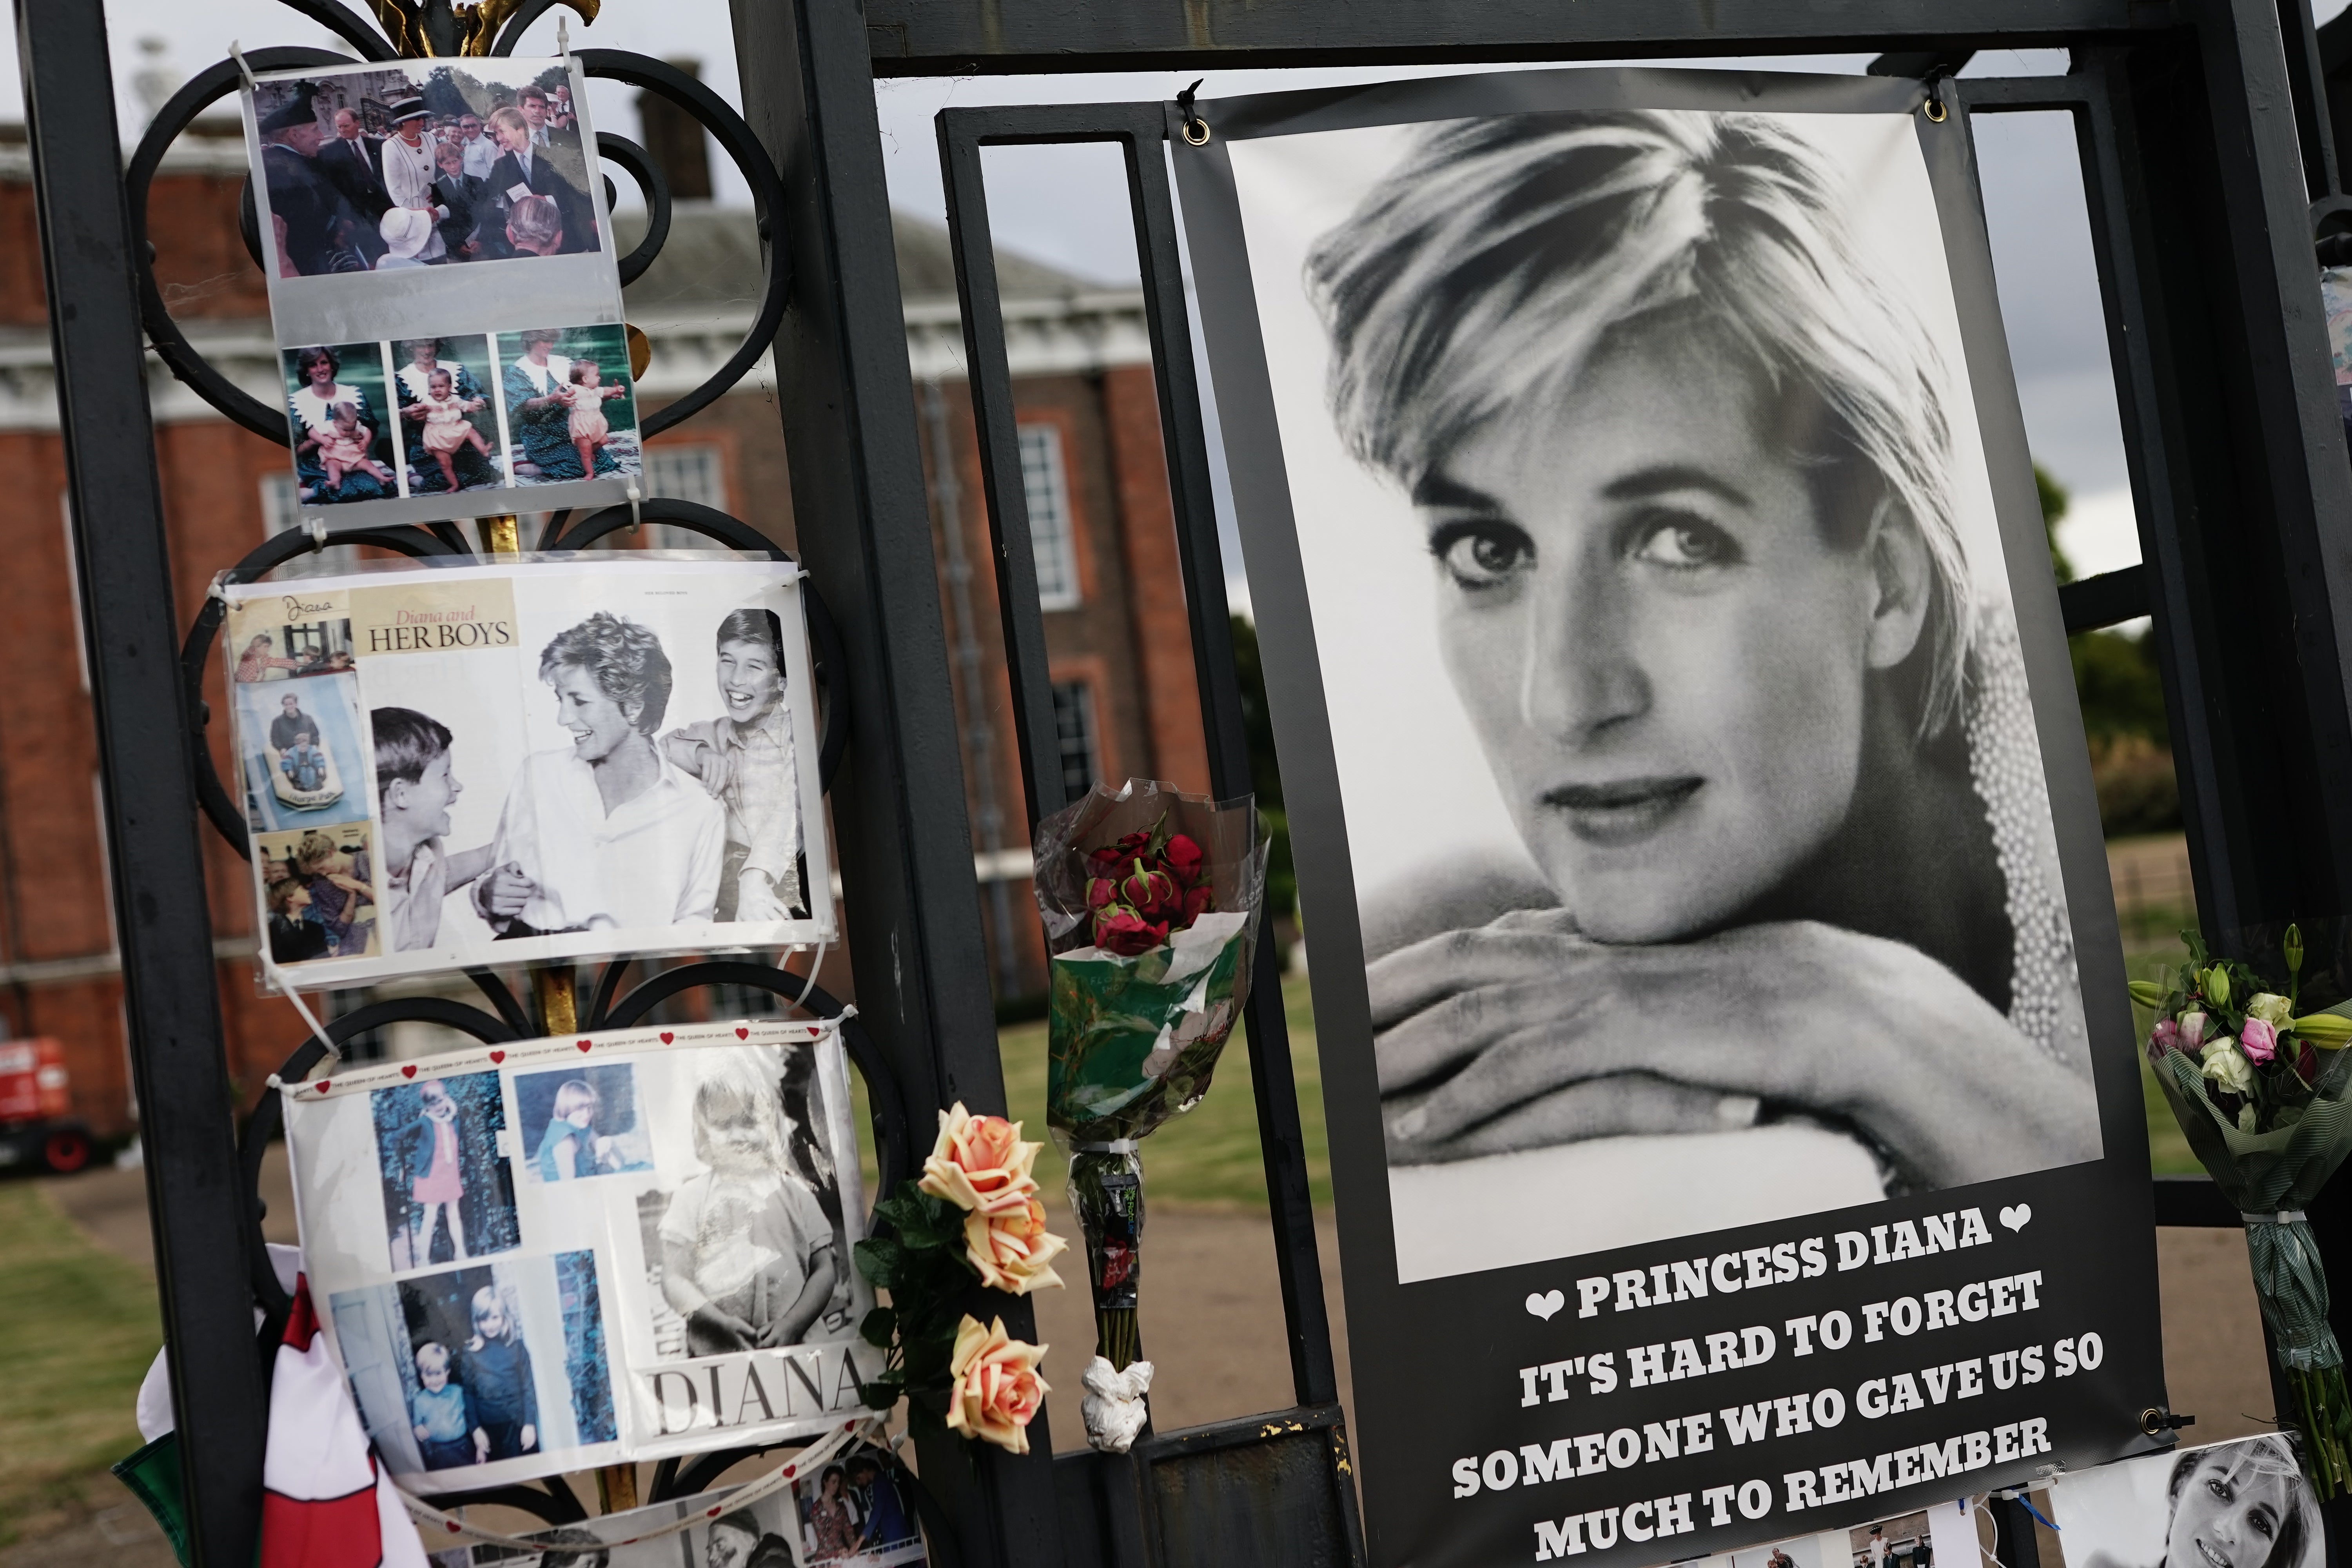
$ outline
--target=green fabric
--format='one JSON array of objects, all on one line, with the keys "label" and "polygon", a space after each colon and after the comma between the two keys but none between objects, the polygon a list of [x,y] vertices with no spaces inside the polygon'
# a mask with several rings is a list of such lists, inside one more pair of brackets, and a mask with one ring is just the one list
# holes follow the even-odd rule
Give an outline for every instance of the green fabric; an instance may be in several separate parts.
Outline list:
[{"label": "green fabric", "polygon": [[182,1483],[182,1474],[176,1432],[165,1432],[112,1467],[111,1470],[148,1510],[171,1543],[183,1568],[192,1562]]},{"label": "green fabric", "polygon": [[[1171,982],[1171,948],[1163,946],[1136,957],[1060,955],[1050,962],[1048,1108],[1050,1126],[1079,1143],[1143,1137],[1206,1094],[1214,1067],[1239,1016],[1244,930],[1222,938],[1209,962]],[[1161,1049],[1173,1053],[1155,1072],[1146,1068],[1149,1058]]]}]

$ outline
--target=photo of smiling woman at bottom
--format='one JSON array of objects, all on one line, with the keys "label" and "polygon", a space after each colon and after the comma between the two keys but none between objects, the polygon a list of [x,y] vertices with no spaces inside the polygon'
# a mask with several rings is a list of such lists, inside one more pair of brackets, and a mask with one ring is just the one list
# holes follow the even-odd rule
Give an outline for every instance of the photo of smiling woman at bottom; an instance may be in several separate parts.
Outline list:
[{"label": "photo of smiling woman at bottom", "polygon": [[[2059,1523],[2087,1537],[2084,1547],[2065,1553],[2071,1568],[2305,1568],[2326,1561],[2326,1532],[2307,1485],[2284,1436],[2267,1436],[2183,1452],[2169,1462],[2162,1553],[2158,1562],[2144,1563],[2113,1549],[2119,1540],[2140,1532],[2116,1528],[2127,1522],[2062,1507]],[[2134,1470],[2166,1463],[2153,1456],[2127,1467]]]},{"label": "photo of smiling woman at bottom", "polygon": [[[1970,410],[1916,315],[1872,276],[1845,233],[1837,174],[1788,117],[1748,112],[1601,110],[1449,121],[1432,126],[1307,258],[1305,284],[1330,342],[1328,407],[1349,453],[1408,496],[1424,537],[1441,658],[1526,853],[1517,874],[1459,857],[1378,877],[1361,909],[1401,1272],[1411,1279],[1951,1187],[2099,1157],[2100,1142],[2074,954],[2026,677],[1995,545],[1973,566],[1954,516],[1950,417]],[[1606,1203],[1528,1204],[1602,1183]]]}]

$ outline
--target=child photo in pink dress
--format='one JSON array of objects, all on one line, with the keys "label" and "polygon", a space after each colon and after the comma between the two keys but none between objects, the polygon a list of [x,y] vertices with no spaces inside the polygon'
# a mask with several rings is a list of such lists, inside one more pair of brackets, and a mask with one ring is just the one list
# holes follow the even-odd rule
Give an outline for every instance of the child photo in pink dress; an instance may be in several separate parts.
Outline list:
[{"label": "child photo in pink dress", "polygon": [[481,432],[470,422],[468,416],[486,407],[485,398],[461,398],[455,393],[453,374],[447,369],[436,369],[430,374],[425,394],[404,410],[405,416],[423,420],[422,445],[440,466],[447,490],[454,492],[462,488],[455,466],[455,454],[470,445],[487,460],[496,460]]},{"label": "child photo in pink dress", "polygon": [[387,486],[395,482],[390,470],[369,455],[375,433],[360,420],[358,407],[348,402],[335,404],[331,410],[332,424],[317,437],[319,457],[325,469],[327,488],[339,489],[347,471],[362,471]]},{"label": "child photo in pink dress", "polygon": [[562,393],[569,408],[569,437],[579,455],[583,474],[594,474],[596,452],[606,444],[611,431],[602,406],[604,402],[626,395],[625,386],[603,386],[599,365],[593,361],[574,360],[570,366],[570,384]]},{"label": "child photo in pink dress", "polygon": [[511,1171],[497,1150],[506,1122],[497,1072],[428,1078],[375,1091],[371,1097],[379,1148],[391,1268],[401,1272],[446,1261],[466,1261],[509,1250],[520,1245]]}]

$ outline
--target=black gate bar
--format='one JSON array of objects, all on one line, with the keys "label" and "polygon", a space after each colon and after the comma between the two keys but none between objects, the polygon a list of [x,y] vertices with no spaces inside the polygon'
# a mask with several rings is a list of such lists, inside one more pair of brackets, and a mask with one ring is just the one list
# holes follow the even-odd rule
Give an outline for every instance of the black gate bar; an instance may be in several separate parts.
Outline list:
[{"label": "black gate bar", "polygon": [[[1165,151],[1167,130],[1162,105],[1141,103],[946,109],[937,125],[1002,611],[1032,824],[1064,805],[1045,642],[981,154],[982,146],[1111,143],[1122,152],[1130,200],[1213,791],[1221,799],[1249,793],[1252,780],[1202,409]],[[1276,952],[1269,921],[1262,921],[1245,1009],[1251,1064],[1296,1397],[1300,1405],[1320,1405],[1339,1398]]]},{"label": "black gate bar", "polygon": [[104,9],[90,0],[16,0],[16,12],[36,196],[42,225],[49,326],[101,779],[102,806],[132,1076],[142,1119],[144,1168],[191,1534],[200,1563],[249,1563],[260,1516],[266,1410],[247,1281],[253,1212],[238,1171],[230,1087],[223,1054],[198,816],[193,809],[188,749],[198,731],[184,703],[176,658],[178,634],[154,447]]}]

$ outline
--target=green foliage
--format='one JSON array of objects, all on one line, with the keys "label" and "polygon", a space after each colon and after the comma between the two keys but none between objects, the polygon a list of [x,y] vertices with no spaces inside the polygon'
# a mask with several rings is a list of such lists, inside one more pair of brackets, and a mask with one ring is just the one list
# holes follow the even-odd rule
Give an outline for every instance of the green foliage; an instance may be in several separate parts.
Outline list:
[{"label": "green foliage", "polygon": [[965,1257],[962,1209],[920,1190],[912,1177],[876,1205],[877,1233],[856,1244],[854,1252],[858,1269],[876,1288],[890,1291],[892,1305],[875,1309],[860,1322],[860,1335],[887,1352],[884,1373],[861,1387],[861,1396],[870,1407],[887,1410],[908,1397],[909,1430],[926,1436],[944,1428],[939,1398],[952,1385],[950,1368],[957,1329],[977,1276]]},{"label": "green foliage", "polygon": [[2070,639],[2070,653],[2087,736],[2095,740],[2126,736],[2141,736],[2160,748],[2168,748],[2168,725],[2155,648],[2151,637],[2110,631],[2080,633]]},{"label": "green foliage", "polygon": [[2072,583],[2075,577],[2074,569],[2057,541],[2056,529],[2070,506],[2069,491],[2037,462],[2032,468],[2052,563],[2058,583]]},{"label": "green foliage", "polygon": [[38,1185],[21,1179],[0,1185],[0,1545],[79,1513],[85,1495],[103,1495],[109,1504],[129,1500],[103,1472],[142,1445],[132,1415],[136,1390],[162,1340],[154,1282],[139,1266],[100,1250],[58,1212]]}]

